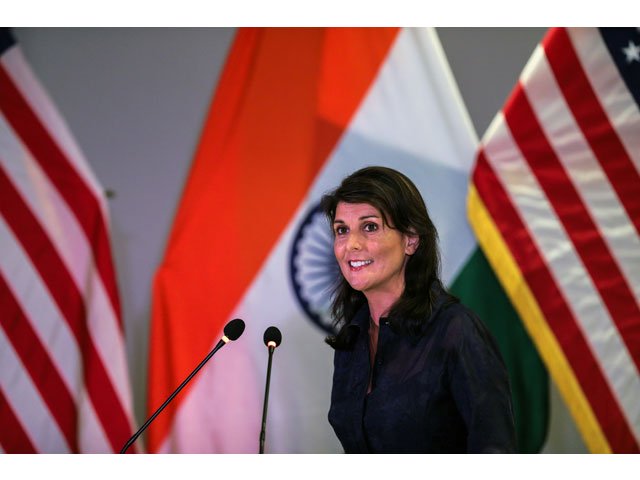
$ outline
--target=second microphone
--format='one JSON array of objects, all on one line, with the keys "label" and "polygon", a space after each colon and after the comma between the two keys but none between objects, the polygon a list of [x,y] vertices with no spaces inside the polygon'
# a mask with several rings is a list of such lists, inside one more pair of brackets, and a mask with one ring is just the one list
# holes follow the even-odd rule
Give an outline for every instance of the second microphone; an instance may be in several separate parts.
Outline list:
[{"label": "second microphone", "polygon": [[266,423],[268,403],[269,389],[273,352],[280,344],[282,340],[282,335],[279,329],[274,326],[270,326],[264,331],[263,340],[268,349],[268,362],[263,409],[262,422],[260,437],[259,453],[264,453],[264,448],[266,432]]}]

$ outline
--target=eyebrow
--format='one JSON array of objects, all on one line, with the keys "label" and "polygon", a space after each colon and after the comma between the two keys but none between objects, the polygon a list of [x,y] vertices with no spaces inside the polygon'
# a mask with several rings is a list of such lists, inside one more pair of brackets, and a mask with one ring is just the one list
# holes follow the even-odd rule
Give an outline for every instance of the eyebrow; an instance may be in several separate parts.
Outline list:
[{"label": "eyebrow", "polygon": [[[377,215],[373,214],[359,217],[358,221],[359,220],[363,220],[367,219],[372,218],[380,219],[381,217]],[[343,220],[339,219],[335,219],[333,223],[335,224],[338,223],[345,223]]]}]

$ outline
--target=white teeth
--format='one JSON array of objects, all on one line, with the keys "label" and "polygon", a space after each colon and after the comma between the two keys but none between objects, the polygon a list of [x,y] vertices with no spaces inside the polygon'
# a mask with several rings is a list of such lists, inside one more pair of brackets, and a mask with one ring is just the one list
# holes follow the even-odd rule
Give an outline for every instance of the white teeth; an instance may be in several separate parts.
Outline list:
[{"label": "white teeth", "polygon": [[372,260],[367,260],[365,261],[351,261],[349,262],[350,266],[354,268],[358,268],[369,264],[372,263]]}]

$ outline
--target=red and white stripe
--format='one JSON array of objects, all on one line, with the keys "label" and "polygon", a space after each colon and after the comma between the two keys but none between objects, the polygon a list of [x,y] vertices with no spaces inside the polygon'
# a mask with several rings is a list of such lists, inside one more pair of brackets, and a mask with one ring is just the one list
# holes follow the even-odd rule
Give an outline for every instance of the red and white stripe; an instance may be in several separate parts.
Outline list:
[{"label": "red and white stripe", "polygon": [[640,218],[638,162],[640,134],[640,115],[596,29],[556,29],[551,32],[533,54],[510,98],[485,135],[474,176],[474,183],[519,266],[551,330],[555,335],[575,375],[612,450],[619,452],[637,452],[640,444]]},{"label": "red and white stripe", "polygon": [[0,304],[2,333],[0,351],[2,356],[0,414],[13,427],[1,429],[0,444],[5,452],[117,452],[132,433],[132,405],[119,303],[109,244],[107,210],[102,191],[64,122],[31,72],[18,47],[12,46],[0,59],[0,240]]}]

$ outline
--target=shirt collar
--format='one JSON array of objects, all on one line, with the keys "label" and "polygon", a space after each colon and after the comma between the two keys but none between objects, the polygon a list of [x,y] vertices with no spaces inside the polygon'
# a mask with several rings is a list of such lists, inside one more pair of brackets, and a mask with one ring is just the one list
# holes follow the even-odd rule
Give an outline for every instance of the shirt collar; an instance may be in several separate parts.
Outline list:
[{"label": "shirt collar", "polygon": [[[431,314],[422,327],[420,335],[416,336],[412,335],[406,335],[411,343],[417,343],[444,306],[448,296],[439,285],[434,284],[431,288],[436,295]],[[368,303],[365,301],[349,323],[347,327],[355,333],[362,331],[368,331],[370,314]],[[394,334],[401,335],[393,326],[393,322],[387,317],[383,317],[382,320],[384,324],[388,325]]]}]

